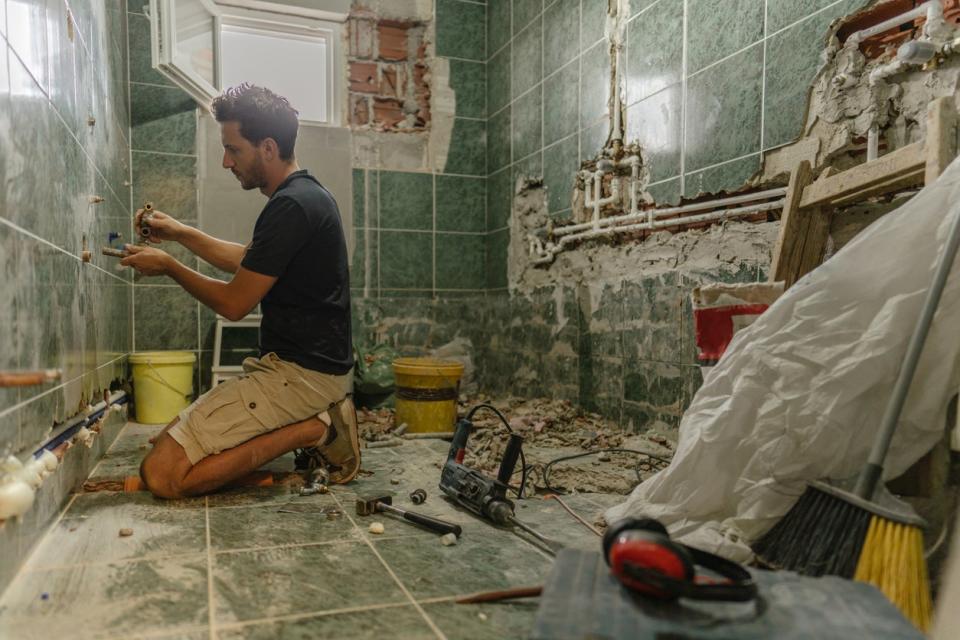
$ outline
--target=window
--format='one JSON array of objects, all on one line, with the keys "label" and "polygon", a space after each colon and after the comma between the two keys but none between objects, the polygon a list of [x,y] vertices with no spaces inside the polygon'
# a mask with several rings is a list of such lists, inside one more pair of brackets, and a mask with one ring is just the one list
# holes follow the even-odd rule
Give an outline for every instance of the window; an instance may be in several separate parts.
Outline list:
[{"label": "window", "polygon": [[254,0],[150,0],[153,65],[205,106],[226,87],[248,82],[264,86],[289,99],[304,123],[339,124],[337,68],[340,26],[347,14]]}]

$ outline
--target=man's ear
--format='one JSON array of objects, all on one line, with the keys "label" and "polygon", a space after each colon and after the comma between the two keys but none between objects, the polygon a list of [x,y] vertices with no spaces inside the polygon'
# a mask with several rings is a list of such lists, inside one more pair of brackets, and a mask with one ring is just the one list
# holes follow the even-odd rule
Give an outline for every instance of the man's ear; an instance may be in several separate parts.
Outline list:
[{"label": "man's ear", "polygon": [[268,137],[261,142],[266,160],[271,161],[279,158],[279,147],[274,139]]}]

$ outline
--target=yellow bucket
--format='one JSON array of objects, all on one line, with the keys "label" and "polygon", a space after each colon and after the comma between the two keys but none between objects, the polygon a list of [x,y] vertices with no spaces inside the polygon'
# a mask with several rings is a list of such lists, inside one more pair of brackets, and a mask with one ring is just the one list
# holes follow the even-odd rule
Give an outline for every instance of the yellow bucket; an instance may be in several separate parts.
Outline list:
[{"label": "yellow bucket", "polygon": [[192,351],[154,351],[131,354],[130,359],[133,369],[136,414],[137,422],[148,424],[167,424],[189,405],[193,390],[193,373],[196,356]]},{"label": "yellow bucket", "polygon": [[399,358],[392,362],[396,384],[396,407],[395,420],[397,425],[407,423],[409,432],[415,433],[436,432],[450,432],[454,430],[457,414],[457,401],[460,381],[464,368],[460,362],[427,358]]}]

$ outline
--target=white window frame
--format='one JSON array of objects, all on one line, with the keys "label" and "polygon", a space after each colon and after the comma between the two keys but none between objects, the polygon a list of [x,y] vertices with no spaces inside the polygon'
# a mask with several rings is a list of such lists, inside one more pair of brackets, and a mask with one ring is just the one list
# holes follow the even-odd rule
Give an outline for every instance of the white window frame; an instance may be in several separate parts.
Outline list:
[{"label": "white window frame", "polygon": [[[343,75],[338,71],[343,65],[342,25],[347,15],[325,11],[300,9],[261,1],[225,0],[215,4],[212,0],[198,0],[210,12],[213,24],[214,85],[190,69],[184,68],[176,63],[176,15],[175,0],[150,0],[149,13],[151,28],[152,67],[183,89],[206,110],[212,101],[223,90],[222,77],[221,34],[224,26],[289,35],[293,37],[324,40],[326,53],[326,121],[300,119],[301,124],[320,126],[339,126],[342,118]],[[278,19],[276,14],[283,14],[287,19]]]}]

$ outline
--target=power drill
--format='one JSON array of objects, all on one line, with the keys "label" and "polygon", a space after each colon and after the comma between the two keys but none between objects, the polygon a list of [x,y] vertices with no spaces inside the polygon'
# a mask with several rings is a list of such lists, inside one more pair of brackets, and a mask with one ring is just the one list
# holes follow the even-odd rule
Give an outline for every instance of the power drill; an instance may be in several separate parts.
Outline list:
[{"label": "power drill", "polygon": [[463,464],[467,441],[473,428],[470,418],[472,411],[467,417],[459,420],[454,435],[441,475],[439,487],[444,493],[459,504],[478,515],[502,526],[516,522],[514,515],[514,503],[507,498],[507,489],[521,450],[523,437],[511,432],[505,452],[495,479],[487,476]]}]

